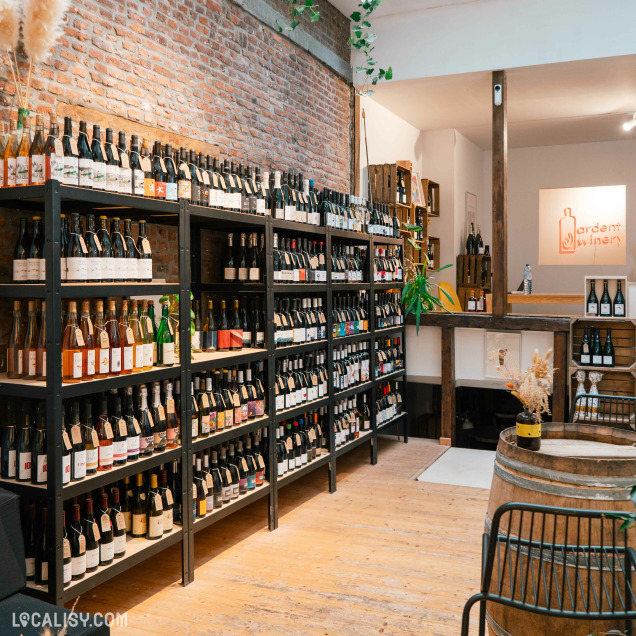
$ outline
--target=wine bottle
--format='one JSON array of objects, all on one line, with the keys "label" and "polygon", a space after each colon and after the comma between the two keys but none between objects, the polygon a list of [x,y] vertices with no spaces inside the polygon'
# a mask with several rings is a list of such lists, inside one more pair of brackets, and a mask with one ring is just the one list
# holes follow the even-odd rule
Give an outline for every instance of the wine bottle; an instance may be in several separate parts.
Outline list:
[{"label": "wine bottle", "polygon": [[26,283],[37,283],[44,282],[41,278],[40,272],[42,271],[43,249],[43,236],[41,230],[41,217],[35,216],[33,219],[31,240],[26,252]]},{"label": "wine bottle", "polygon": [[77,383],[83,378],[83,350],[85,345],[82,334],[77,321],[77,303],[74,301],[69,301],[68,310],[66,316],[67,320],[62,348],[62,381],[66,383]]},{"label": "wine bottle", "polygon": [[613,367],[615,364],[615,352],[611,337],[611,328],[607,328],[606,338],[603,350],[603,366],[609,367]]},{"label": "wine bottle", "polygon": [[37,547],[36,521],[36,507],[34,503],[29,503],[27,510],[27,514],[26,525],[24,535],[24,547],[25,561],[26,577],[27,581],[35,579],[35,555]]},{"label": "wine bottle", "polygon": [[98,429],[98,440],[99,444],[98,453],[98,472],[111,470],[113,465],[113,433],[110,421],[108,415],[108,404],[106,398],[102,397],[99,404]]},{"label": "wine bottle", "polygon": [[132,172],[132,194],[139,196],[144,196],[145,190],[145,174],[141,164],[141,157],[139,151],[139,141],[137,135],[131,135],[130,158],[130,168]]},{"label": "wine bottle", "polygon": [[20,217],[20,229],[14,250],[13,261],[13,283],[24,283],[28,281],[27,272],[27,254],[29,247],[27,237],[27,217]]},{"label": "wine bottle", "polygon": [[165,407],[166,417],[166,448],[176,448],[179,443],[179,435],[180,433],[179,422],[176,410],[175,401],[173,397],[173,386],[171,382],[168,382],[166,386],[166,403]]},{"label": "wine bottle", "polygon": [[128,301],[124,299],[121,303],[121,310],[118,322],[119,334],[121,345],[121,361],[122,359],[121,374],[124,375],[131,374],[133,370],[135,341],[133,332],[129,323],[128,310]]},{"label": "wine bottle", "polygon": [[85,501],[85,516],[83,522],[83,531],[86,541],[86,572],[92,572],[96,570],[99,564],[99,541],[101,537],[98,525],[95,521],[93,507],[93,498],[87,497]]},{"label": "wine bottle", "polygon": [[66,266],[67,270],[66,277],[69,282],[84,283],[87,281],[88,271],[88,263],[87,255],[88,251],[80,228],[80,219],[78,213],[71,213],[71,228],[69,236],[69,240],[66,251]]},{"label": "wine bottle", "polygon": [[152,159],[150,153],[150,147],[147,139],[143,137],[139,161],[140,167],[144,174],[144,190],[143,194],[145,197],[154,198],[156,197],[156,182]]},{"label": "wine bottle", "polygon": [[193,309],[194,319],[193,317],[194,329],[191,338],[191,347],[193,352],[200,353],[203,349],[203,343],[204,339],[203,334],[199,300],[193,300]]},{"label": "wine bottle", "polygon": [[18,138],[17,121],[13,119],[10,122],[10,133],[4,149],[3,160],[3,181],[5,187],[15,187],[16,185],[17,153],[18,153]]},{"label": "wine bottle", "polygon": [[596,328],[592,328],[592,366],[603,366],[603,358],[601,345],[600,340],[600,329]]},{"label": "wine bottle", "polygon": [[126,533],[131,533],[132,529],[132,516],[133,496],[133,492],[130,477],[126,476],[120,484],[120,509],[124,518]]},{"label": "wine bottle", "polygon": [[185,147],[181,147],[179,153],[179,162],[177,178],[178,192],[178,199],[190,202],[192,199],[192,176],[187,162],[186,151]]},{"label": "wine bottle", "polygon": [[147,511],[147,529],[146,538],[150,540],[155,540],[163,537],[163,507],[161,494],[159,493],[156,473],[150,474],[150,486],[148,494]]},{"label": "wine bottle", "polygon": [[80,121],[79,133],[77,143],[79,177],[79,187],[93,188],[93,160],[90,145],[87,134],[87,126],[85,121]]},{"label": "wine bottle", "polygon": [[169,313],[169,306],[167,300],[163,305],[161,322],[157,331],[157,365],[162,366],[171,366],[175,364],[174,347],[174,334]]},{"label": "wine bottle", "polygon": [[595,316],[599,315],[599,308],[598,301],[595,290],[595,280],[590,280],[590,291],[586,303],[586,314]]},{"label": "wine bottle", "polygon": [[83,301],[82,304],[80,327],[84,344],[82,351],[82,379],[89,380],[94,378],[97,371],[97,364],[98,346],[95,341],[95,335],[93,325],[90,316],[90,301]]},{"label": "wine bottle", "polygon": [[591,365],[591,351],[589,337],[588,327],[585,327],[580,349],[580,365],[585,366]]},{"label": "wine bottle", "polygon": [[30,170],[29,165],[29,155],[31,143],[30,128],[29,118],[24,118],[23,123],[23,128],[22,132],[16,160],[16,186],[25,186],[29,184],[29,174]]},{"label": "wine bottle", "polygon": [[153,276],[153,266],[151,246],[146,234],[146,220],[139,220],[139,231],[136,248],[137,264],[137,280],[140,282],[152,282]]},{"label": "wine bottle", "polygon": [[148,314],[148,302],[144,299],[142,302],[142,307],[140,320],[143,338],[144,354],[144,370],[151,370],[155,363],[154,356],[156,343],[153,341],[154,333],[154,325]]},{"label": "wine bottle", "polygon": [[612,316],[612,302],[608,290],[608,280],[604,280],[604,288],[603,293],[601,297],[600,304],[600,315],[605,317]]},{"label": "wine bottle", "polygon": [[143,458],[154,454],[154,420],[152,415],[148,408],[147,401],[147,388],[143,385],[140,391],[140,401],[137,419],[141,430],[140,443],[140,453]]},{"label": "wine bottle", "polygon": [[70,437],[72,446],[71,451],[71,481],[79,481],[85,478],[86,474],[86,451],[80,418],[80,410],[78,401],[73,401],[71,409],[71,416]]},{"label": "wine bottle", "polygon": [[43,506],[41,516],[40,531],[36,547],[35,556],[35,575],[34,579],[36,584],[44,586],[48,585],[48,547],[47,536],[48,532],[47,523],[47,508]]},{"label": "wine bottle", "polygon": [[99,125],[93,125],[93,135],[91,147],[92,168],[93,188],[99,190],[106,190],[106,164],[105,149],[101,140],[101,130]]},{"label": "wine bottle", "polygon": [[162,523],[163,529],[163,533],[166,534],[172,531],[174,518],[173,517],[173,511],[174,501],[172,492],[168,485],[167,472],[166,470],[160,470],[160,480],[159,493],[161,497],[163,512],[162,514],[163,518]]},{"label": "wine bottle", "polygon": [[130,328],[132,329],[134,345],[133,356],[133,372],[139,372],[144,370],[145,359],[144,358],[144,337],[141,325],[139,310],[137,300],[131,300],[131,310],[129,314],[129,318]]},{"label": "wine bottle", "polygon": [[44,124],[42,114],[36,114],[36,123],[35,134],[29,150],[29,184],[34,185],[44,184],[45,180],[45,148],[46,142],[44,136]]},{"label": "wine bottle", "polygon": [[31,419],[29,413],[23,411],[19,429],[18,430],[16,445],[17,454],[17,481],[22,482],[31,481]]},{"label": "wine bottle", "polygon": [[35,484],[46,484],[48,475],[47,470],[47,453],[46,430],[46,417],[44,408],[39,408],[40,412],[36,414],[35,428],[31,448],[31,481]]},{"label": "wine bottle", "polygon": [[101,262],[100,267],[100,276],[102,282],[113,282],[115,273],[115,266],[110,236],[107,226],[107,216],[99,216],[99,227],[95,239],[97,249],[98,249]]},{"label": "wine bottle", "polygon": [[132,387],[127,387],[125,397],[125,407],[123,417],[126,423],[126,454],[127,462],[135,461],[139,458],[140,452],[140,438],[141,430],[135,414],[133,403],[133,394]]},{"label": "wine bottle", "polygon": [[125,132],[119,130],[118,137],[118,143],[117,150],[119,157],[119,193],[129,195],[133,193],[133,174],[131,164],[131,158],[128,154],[125,137]]},{"label": "wine bottle", "polygon": [[[104,159],[104,189],[109,192],[119,192],[119,153],[114,143],[113,132],[113,128],[107,128],[105,143],[100,149]],[[95,139],[95,130],[94,137]]]},{"label": "wine bottle", "polygon": [[100,542],[100,566],[110,565],[114,558],[114,546],[113,527],[109,513],[108,498],[108,494],[104,492],[101,495],[101,505],[98,516],[99,520]]},{"label": "wine bottle", "polygon": [[79,504],[73,504],[73,521],[70,526],[70,535],[72,575],[72,580],[80,580],[85,576],[87,569],[87,563],[86,552],[87,548],[86,539],[83,530],[80,513],[80,508]]},{"label": "wine bottle", "polygon": [[113,434],[112,444],[113,454],[113,465],[118,466],[125,465],[127,461],[127,453],[128,449],[127,442],[127,435],[128,431],[126,421],[122,418],[121,400],[116,393],[113,393],[109,409],[111,414],[110,419],[110,423]]},{"label": "wine bottle", "polygon": [[626,314],[625,309],[626,302],[622,292],[622,281],[617,279],[617,291],[613,303],[613,316],[618,317],[624,318]]},{"label": "wine bottle", "polygon": [[62,549],[63,561],[63,584],[66,588],[70,583],[72,579],[72,560],[71,547],[66,528],[66,517],[64,509],[62,512],[62,530],[63,540],[62,544],[63,550]]},{"label": "wine bottle", "polygon": [[61,214],[60,219],[61,233],[60,237],[61,259],[61,281],[64,282],[68,280],[67,261],[66,256],[69,237],[69,229],[67,215]]},{"label": "wine bottle", "polygon": [[92,412],[92,405],[89,399],[82,404],[83,409],[82,413],[83,417],[82,435],[85,448],[85,454],[86,475],[94,474],[98,471],[99,461],[99,437],[93,425]]},{"label": "wine bottle", "polygon": [[38,327],[36,305],[35,301],[28,301],[28,307],[27,326],[24,338],[22,355],[23,363],[23,378],[32,380],[36,378],[37,372],[37,355],[38,333]]},{"label": "wine bottle", "polygon": [[136,475],[136,485],[132,509],[132,529],[131,536],[135,538],[140,537],[146,537],[147,531],[147,499],[146,494],[143,489],[143,475],[140,473]]},{"label": "wine bottle", "polygon": [[102,267],[103,261],[101,253],[101,245],[95,230],[95,221],[93,213],[86,216],[86,228],[84,240],[87,250],[86,258],[87,260],[87,282],[102,282]]},{"label": "wine bottle", "polygon": [[237,267],[234,259],[233,238],[233,234],[228,232],[227,239],[227,244],[224,262],[224,282],[235,282],[237,279]]},{"label": "wine bottle", "polygon": [[173,158],[173,153],[171,144],[166,144],[163,153],[163,160],[165,168],[164,174],[165,180],[165,199],[168,201],[178,201],[178,195],[177,172]]},{"label": "wine bottle", "polygon": [[166,418],[164,406],[161,404],[160,393],[161,388],[159,382],[154,382],[152,386],[153,390],[152,413],[154,428],[153,432],[154,438],[154,452],[163,452],[166,448]]},{"label": "wine bottle", "polygon": [[123,557],[126,552],[126,524],[124,516],[121,509],[120,500],[120,492],[118,487],[114,487],[111,492],[112,500],[112,504],[110,510],[110,516],[113,538],[113,556],[115,559]]}]

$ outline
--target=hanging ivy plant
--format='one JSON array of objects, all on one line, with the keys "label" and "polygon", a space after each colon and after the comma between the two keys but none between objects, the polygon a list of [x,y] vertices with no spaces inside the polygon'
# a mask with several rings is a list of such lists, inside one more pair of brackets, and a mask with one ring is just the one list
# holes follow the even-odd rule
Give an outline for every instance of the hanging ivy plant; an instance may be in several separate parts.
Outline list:
[{"label": "hanging ivy plant", "polygon": [[[365,80],[362,90],[357,90],[357,94],[370,94],[374,91],[369,89],[369,85],[375,86],[379,81],[392,79],[392,66],[385,69],[379,67],[373,55],[375,47],[373,43],[378,36],[370,31],[371,25],[369,18],[380,4],[381,0],[366,0],[358,3],[358,9],[350,14],[351,24],[351,35],[348,42],[354,49],[364,55],[364,61],[363,65],[356,67],[356,72],[365,74]],[[320,12],[319,7],[314,0],[286,0],[289,9],[290,25],[282,26],[278,20],[276,22],[279,32],[292,31],[301,23],[303,17],[309,16],[309,22],[317,22],[320,18]]]}]

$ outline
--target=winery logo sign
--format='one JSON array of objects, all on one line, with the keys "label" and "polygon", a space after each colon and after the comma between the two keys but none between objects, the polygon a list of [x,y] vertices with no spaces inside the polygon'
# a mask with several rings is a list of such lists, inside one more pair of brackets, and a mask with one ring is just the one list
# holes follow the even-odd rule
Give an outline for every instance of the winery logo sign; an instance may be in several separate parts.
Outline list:
[{"label": "winery logo sign", "polygon": [[571,188],[539,189],[539,265],[626,265],[626,185]]}]

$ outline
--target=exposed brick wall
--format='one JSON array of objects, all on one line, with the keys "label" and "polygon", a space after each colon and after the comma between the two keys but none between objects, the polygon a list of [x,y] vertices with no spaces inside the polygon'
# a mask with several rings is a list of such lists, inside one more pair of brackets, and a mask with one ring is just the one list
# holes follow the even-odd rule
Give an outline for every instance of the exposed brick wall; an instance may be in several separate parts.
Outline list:
[{"label": "exposed brick wall", "polygon": [[[351,119],[352,88],[329,69],[285,38],[259,22],[231,0],[184,0],[176,3],[165,0],[74,0],[66,19],[65,32],[48,63],[35,70],[32,90],[31,111],[57,112],[58,103],[82,104],[138,122],[218,145],[221,154],[257,164],[306,171],[318,184],[348,190],[350,177]],[[320,1],[321,19],[312,25],[311,34],[343,58],[349,59],[347,19],[328,3]],[[5,117],[17,108],[7,68],[1,99]],[[284,0],[266,0],[284,13]]]}]

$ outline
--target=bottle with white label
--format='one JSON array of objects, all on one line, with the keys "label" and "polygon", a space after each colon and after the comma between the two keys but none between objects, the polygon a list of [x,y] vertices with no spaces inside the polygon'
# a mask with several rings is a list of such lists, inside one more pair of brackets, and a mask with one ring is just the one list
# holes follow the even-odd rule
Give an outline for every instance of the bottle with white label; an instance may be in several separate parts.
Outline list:
[{"label": "bottle with white label", "polygon": [[24,548],[26,572],[26,576],[27,580],[33,580],[35,577],[35,555],[37,543],[36,522],[36,504],[30,503],[27,509],[27,514],[26,525],[24,535]]},{"label": "bottle with white label", "polygon": [[126,422],[122,415],[121,400],[114,389],[111,394],[110,409],[111,414],[110,419],[111,429],[113,433],[113,466],[125,465],[127,462],[127,427]]},{"label": "bottle with white label", "polygon": [[128,301],[124,299],[121,303],[121,311],[118,323],[122,354],[121,365],[121,374],[124,375],[133,373],[135,343],[134,334],[129,322],[128,305]]},{"label": "bottle with white label", "polygon": [[10,122],[10,134],[6,144],[3,157],[4,179],[3,179],[5,187],[12,187],[16,186],[16,173],[18,146],[18,135],[17,120],[13,119]]},{"label": "bottle with white label", "polygon": [[80,580],[85,576],[87,567],[86,551],[87,547],[86,542],[86,537],[83,532],[80,514],[80,508],[79,504],[73,504],[73,521],[70,526],[70,537],[72,564],[72,580]]},{"label": "bottle with white label", "polygon": [[126,439],[127,445],[127,462],[135,461],[139,458],[140,450],[140,439],[141,429],[135,413],[133,402],[133,392],[132,387],[127,387],[125,399],[125,409],[123,414],[127,427],[127,435]]},{"label": "bottle with white label", "polygon": [[162,470],[160,473],[161,484],[160,482],[159,492],[161,495],[163,511],[163,533],[165,534],[170,532],[173,528],[173,514],[174,500],[172,490],[168,487],[167,470]]},{"label": "bottle with white label", "polygon": [[128,195],[132,194],[133,185],[132,184],[132,170],[130,162],[130,157],[126,147],[125,132],[119,130],[117,151],[119,156],[119,193]]},{"label": "bottle with white label", "polygon": [[64,153],[62,141],[59,137],[59,127],[54,116],[50,116],[50,128],[44,151],[44,180],[55,180],[64,184]]},{"label": "bottle with white label", "polygon": [[31,418],[28,410],[24,409],[21,415],[21,424],[18,431],[16,446],[17,456],[17,481],[27,482],[31,480]]},{"label": "bottle with white label", "polygon": [[32,227],[31,240],[27,249],[26,258],[26,283],[38,283],[42,282],[41,277],[43,254],[43,235],[42,230],[41,217],[33,216]]},{"label": "bottle with white label", "polygon": [[99,441],[97,433],[93,425],[92,410],[92,405],[90,400],[86,400],[82,405],[82,432],[86,454],[86,474],[90,475],[97,473],[99,462]]},{"label": "bottle with white label", "polygon": [[86,188],[93,188],[94,182],[93,157],[87,133],[87,126],[85,121],[80,121],[80,126],[77,144],[78,148],[79,178],[79,186]]},{"label": "bottle with white label", "polygon": [[64,134],[62,138],[62,142],[64,157],[64,162],[63,185],[79,186],[79,165],[78,146],[77,141],[73,138],[72,129],[72,119],[69,117],[64,117]]},{"label": "bottle with white label", "polygon": [[96,570],[99,565],[99,541],[101,537],[98,525],[94,517],[93,510],[93,500],[90,496],[85,499],[85,516],[83,522],[83,530],[86,541],[86,572],[91,572]]},{"label": "bottle with white label", "polygon": [[139,231],[136,248],[137,266],[137,280],[140,282],[152,282],[153,274],[153,267],[151,246],[146,233],[146,220],[139,220]]},{"label": "bottle with white label", "polygon": [[99,216],[99,228],[96,235],[97,248],[99,248],[101,261],[100,273],[102,282],[113,282],[114,278],[115,265],[110,235],[108,229],[106,216]]},{"label": "bottle with white label", "polygon": [[141,157],[139,151],[139,141],[137,135],[131,135],[130,162],[130,167],[132,171],[132,194],[140,196],[144,196],[144,189],[145,175],[141,165]]},{"label": "bottle with white label", "polygon": [[28,301],[28,310],[27,327],[25,335],[22,355],[23,361],[23,378],[33,380],[37,377],[37,361],[38,333],[36,301]]},{"label": "bottle with white label", "polygon": [[31,448],[31,460],[32,464],[31,471],[31,481],[35,484],[47,484],[47,455],[46,432],[46,417],[44,404],[40,403],[36,409],[35,422],[35,428]]},{"label": "bottle with white label", "polygon": [[13,283],[27,283],[27,254],[29,247],[27,233],[27,217],[20,217],[20,229],[14,250],[13,261]]},{"label": "bottle with white label", "polygon": [[114,143],[113,132],[113,128],[106,128],[106,140],[104,148],[105,152],[104,164],[105,178],[104,189],[108,192],[119,192],[119,152]]},{"label": "bottle with white label", "polygon": [[95,332],[90,315],[90,301],[86,300],[82,302],[82,308],[80,324],[80,328],[84,342],[83,355],[83,372],[82,379],[86,380],[90,380],[95,378],[97,371],[98,355]]},{"label": "bottle with white label", "polygon": [[99,125],[93,125],[93,135],[91,147],[92,168],[93,184],[93,188],[99,190],[106,190],[106,176],[105,149],[101,140],[101,130]]},{"label": "bottle with white label", "polygon": [[83,356],[84,342],[82,334],[77,321],[77,303],[71,300],[68,305],[68,310],[66,314],[67,319],[62,347],[62,381],[65,383],[77,383],[83,378]]},{"label": "bottle with white label", "polygon": [[[122,368],[122,342],[119,329],[118,321],[116,315],[116,304],[114,300],[108,300],[108,310],[106,316],[105,330],[108,337],[110,350],[110,368],[109,375],[112,376],[120,375]],[[105,337],[100,334],[100,339]],[[103,346],[100,341],[100,346]]]},{"label": "bottle with white label", "polygon": [[103,261],[101,257],[101,245],[96,232],[95,223],[95,218],[93,214],[88,214],[86,218],[86,229],[84,237],[84,242],[87,249],[87,282],[102,282],[102,265]]},{"label": "bottle with white label", "polygon": [[16,417],[14,404],[9,402],[5,418],[5,424],[2,439],[2,446],[0,456],[0,476],[4,479],[15,479],[16,475],[16,467],[17,463],[16,456],[16,430],[15,419]]},{"label": "bottle with white label", "polygon": [[66,258],[69,236],[69,228],[67,216],[61,213],[60,218],[60,228],[61,266],[61,281],[63,282],[67,281],[67,258]]},{"label": "bottle with white label", "polygon": [[44,184],[45,180],[45,148],[46,142],[43,131],[44,125],[42,114],[36,114],[36,123],[35,134],[29,150],[29,184],[34,185]]},{"label": "bottle with white label", "polygon": [[81,232],[79,214],[77,213],[71,213],[71,229],[69,234],[68,243],[66,250],[66,265],[67,273],[66,278],[68,282],[87,283],[88,271],[87,255],[88,251],[84,239]]},{"label": "bottle with white label", "polygon": [[126,249],[126,280],[129,282],[138,282],[138,261],[137,248],[134,240],[132,236],[132,223],[131,219],[124,219],[124,229],[123,233]]},{"label": "bottle with white label", "polygon": [[113,527],[109,513],[108,498],[108,493],[102,493],[101,498],[101,507],[98,516],[98,524],[100,536],[100,566],[109,565],[114,560],[114,546]]},{"label": "bottle with white label", "polygon": [[147,515],[147,531],[146,538],[150,540],[155,540],[163,537],[163,509],[162,498],[158,488],[157,477],[157,473],[152,473],[150,477],[150,486],[148,494]]},{"label": "bottle with white label", "polygon": [[163,303],[162,316],[157,332],[157,366],[171,366],[175,363],[174,340],[174,332],[169,314],[169,305],[167,301]]},{"label": "bottle with white label", "polygon": [[79,481],[85,478],[86,474],[86,450],[82,433],[82,427],[80,419],[80,409],[78,401],[73,401],[71,409],[71,425],[69,429],[69,436],[72,444],[71,455],[71,481]]},{"label": "bottle with white label", "polygon": [[127,251],[126,243],[122,234],[121,221],[120,217],[114,217],[111,221],[111,230],[110,235],[113,263],[113,280],[116,282],[126,282],[130,280],[128,272]]},{"label": "bottle with white label", "polygon": [[70,543],[66,528],[66,521],[65,512],[63,509],[62,514],[63,536],[63,584],[66,588],[70,583],[72,579],[72,556]]},{"label": "bottle with white label", "polygon": [[113,550],[115,559],[123,557],[126,551],[126,523],[123,514],[121,510],[119,488],[115,487],[111,490],[112,500],[110,510],[110,514],[113,536]]}]

